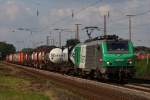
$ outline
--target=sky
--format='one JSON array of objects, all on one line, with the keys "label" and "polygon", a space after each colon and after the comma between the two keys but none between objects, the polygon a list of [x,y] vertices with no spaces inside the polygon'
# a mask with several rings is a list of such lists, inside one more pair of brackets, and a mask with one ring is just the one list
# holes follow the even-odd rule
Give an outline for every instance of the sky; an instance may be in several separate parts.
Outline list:
[{"label": "sky", "polygon": [[[79,28],[80,28],[80,38],[81,42],[89,38],[83,28],[87,26],[96,26],[100,28],[100,31],[95,30],[92,34],[92,37],[98,36],[103,34],[103,16],[109,12],[109,16],[107,18],[107,34],[115,34],[122,38],[127,39],[129,38],[128,21],[128,17],[125,15],[137,15],[131,18],[132,22],[132,41],[135,46],[145,46],[150,47],[150,31],[149,33],[150,25],[150,0],[0,0],[0,41],[2,41],[16,45],[17,50],[24,48],[34,48],[40,45],[46,45],[46,37],[49,36],[50,41],[54,40],[54,45],[58,45],[58,37],[60,31],[54,29],[66,29],[61,32],[62,38],[62,45],[65,45],[67,39],[74,38],[75,36],[75,28],[76,30],[75,24],[81,24]],[[51,41],[49,44],[53,44]]]}]

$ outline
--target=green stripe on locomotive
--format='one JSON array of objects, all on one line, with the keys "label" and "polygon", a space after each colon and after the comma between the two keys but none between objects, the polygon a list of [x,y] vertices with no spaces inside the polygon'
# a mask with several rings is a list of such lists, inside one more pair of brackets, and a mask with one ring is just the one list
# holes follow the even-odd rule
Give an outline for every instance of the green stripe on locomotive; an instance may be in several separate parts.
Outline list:
[{"label": "green stripe on locomotive", "polygon": [[78,44],[74,49],[74,62],[75,66],[79,67],[80,68],[85,68],[85,66],[86,60],[85,62],[86,58],[86,45],[82,45]]},{"label": "green stripe on locomotive", "polygon": [[81,49],[80,46],[76,46],[74,50],[75,54],[74,57],[75,65],[79,66],[80,62],[80,53]]}]

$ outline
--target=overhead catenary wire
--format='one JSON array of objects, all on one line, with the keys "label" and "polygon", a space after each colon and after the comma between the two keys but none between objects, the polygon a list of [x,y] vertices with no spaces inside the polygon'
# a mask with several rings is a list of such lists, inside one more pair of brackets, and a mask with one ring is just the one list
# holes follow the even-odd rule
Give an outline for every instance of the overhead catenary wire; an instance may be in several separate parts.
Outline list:
[{"label": "overhead catenary wire", "polygon": [[[129,19],[125,16],[122,18],[120,18],[109,22],[109,28],[112,27],[113,27],[115,26],[110,24],[113,24],[118,23],[118,22],[127,20]],[[133,15],[137,16],[134,18],[136,18],[149,13],[150,11],[150,10],[147,10],[147,11],[135,14]],[[141,23],[135,26],[144,26],[143,25],[143,24],[141,25]],[[144,24],[146,25],[147,25],[149,24]]]},{"label": "overhead catenary wire", "polygon": [[[66,20],[70,20],[68,19],[69,17],[71,21],[72,18],[69,16],[72,16],[72,13],[70,13],[70,15],[64,17],[58,20],[51,24],[40,30],[38,31],[40,32],[44,30],[50,28],[48,27],[53,26],[57,24]],[[73,9],[74,13],[73,11],[75,17],[75,15],[77,15],[83,11],[87,9],[96,5],[101,1],[102,1],[104,0],[99,0],[95,2],[91,4],[90,4],[87,6],[82,8],[78,11],[76,13]]]},{"label": "overhead catenary wire", "polygon": [[[72,16],[72,13],[69,13],[71,14],[62,18],[47,26],[39,30],[38,31],[38,32],[42,32],[44,30],[48,29],[52,26],[54,26],[61,23],[62,22],[68,20],[67,22],[73,21],[70,19],[73,19],[69,16]],[[91,4],[90,4],[87,6],[82,8],[78,11],[77,12],[73,12],[74,15],[78,15],[79,14],[83,11],[91,7],[97,5],[100,1],[104,1],[103,0],[99,0],[95,2]],[[110,22],[109,23],[109,24],[113,24],[119,22],[120,21],[127,20],[127,18],[123,18],[125,17],[114,20]],[[138,14],[135,16],[143,15],[147,13],[148,12],[143,12]],[[39,5],[39,3],[36,4]],[[148,11],[149,13],[150,11],[150,10]],[[140,6],[136,7],[137,8]],[[100,25],[102,25],[101,23]],[[99,26],[98,24],[97,26]],[[33,1],[34,0],[32,0],[32,1]],[[38,1],[39,1],[40,0],[38,0]],[[74,10],[73,9],[73,11],[74,11]],[[70,18],[69,19],[69,17],[70,17]]]},{"label": "overhead catenary wire", "polygon": [[[51,27],[49,26],[54,26],[62,22],[67,20],[67,22],[70,21],[72,21],[70,16],[72,16],[72,13],[69,13],[71,14],[62,18],[47,26],[43,28],[38,30],[38,32],[42,32],[43,30],[48,29]],[[75,12],[73,10],[74,15],[78,15],[79,14],[83,11],[91,7],[96,5],[101,1],[103,0],[99,0],[95,2],[91,4],[90,4],[87,6],[80,9],[79,11]],[[113,24],[119,22],[120,21],[127,20],[127,18],[126,17],[122,17],[124,18],[120,18],[115,20],[110,21],[109,24]],[[150,13],[150,10],[148,10],[148,11],[136,14],[136,16],[139,16],[147,14],[149,11]],[[138,8],[137,6],[136,8]],[[102,25],[102,24],[101,23],[101,25]]]},{"label": "overhead catenary wire", "polygon": [[[104,1],[103,0],[99,0],[95,2],[91,4],[90,4],[86,7],[81,8],[78,12],[73,12],[75,16],[76,15],[77,15],[83,11],[91,7],[97,5],[100,1]],[[65,17],[61,19],[56,21],[57,22],[52,23],[51,26],[55,25],[63,21],[68,20],[68,17],[73,15],[71,13],[69,16],[65,16]],[[143,13],[137,14],[140,15],[145,14],[145,12]],[[121,19],[116,19],[118,20],[122,20],[124,18],[119,18]],[[137,6],[139,7],[135,7],[138,8],[142,6]],[[110,23],[116,22],[117,21],[114,21]],[[102,25],[102,24],[101,23],[101,25]],[[49,27],[49,26],[48,25],[48,27]]]}]

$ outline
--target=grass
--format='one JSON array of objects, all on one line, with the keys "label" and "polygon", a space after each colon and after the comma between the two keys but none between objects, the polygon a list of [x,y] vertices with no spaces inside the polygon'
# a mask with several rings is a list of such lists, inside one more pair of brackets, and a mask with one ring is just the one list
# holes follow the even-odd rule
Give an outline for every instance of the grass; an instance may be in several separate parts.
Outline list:
[{"label": "grass", "polygon": [[51,80],[47,80],[42,78],[38,75],[30,74],[25,72],[20,69],[12,68],[7,67],[7,66],[0,63],[0,100],[85,100],[84,98],[77,94],[70,91],[65,88],[62,87],[56,84],[58,83]]},{"label": "grass", "polygon": [[51,99],[47,96],[43,94],[38,91],[32,91],[29,87],[31,84],[31,82],[27,80],[22,79],[18,77],[13,76],[6,74],[3,73],[3,75],[1,72],[0,77],[0,100],[47,100]]},{"label": "grass", "polygon": [[136,72],[135,76],[138,77],[149,77],[150,80],[150,59],[148,59],[149,61],[148,65],[147,63],[147,59],[142,59],[144,60],[136,60],[135,66]]},{"label": "grass", "polygon": [[[45,85],[41,83],[39,79],[35,77],[22,72],[22,71],[16,69],[12,69],[7,67],[0,63],[0,100],[53,100],[53,98],[49,96],[50,94],[48,95],[44,93],[46,92],[43,92],[41,86],[42,88],[42,85]],[[36,86],[37,84],[41,84],[39,85],[40,87]],[[46,87],[45,90],[46,91],[47,91]],[[52,91],[51,93],[53,93]]]},{"label": "grass", "polygon": [[0,90],[0,100],[49,100],[48,96],[45,96],[41,94],[34,92],[29,91],[31,92],[29,92],[25,91],[27,92],[23,91],[15,90],[11,89],[13,90],[9,89],[11,90],[7,89],[3,90],[4,89]]}]

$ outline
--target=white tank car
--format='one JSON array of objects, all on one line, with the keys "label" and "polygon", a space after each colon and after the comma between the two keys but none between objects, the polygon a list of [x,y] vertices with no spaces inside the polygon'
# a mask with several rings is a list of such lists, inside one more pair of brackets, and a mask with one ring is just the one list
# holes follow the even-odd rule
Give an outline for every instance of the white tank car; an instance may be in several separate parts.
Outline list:
[{"label": "white tank car", "polygon": [[65,48],[63,51],[63,62],[68,62],[68,48]]},{"label": "white tank car", "polygon": [[62,49],[58,48],[55,48],[51,50],[49,54],[49,58],[52,63],[58,64],[62,63],[62,58],[63,52],[62,54]]}]

